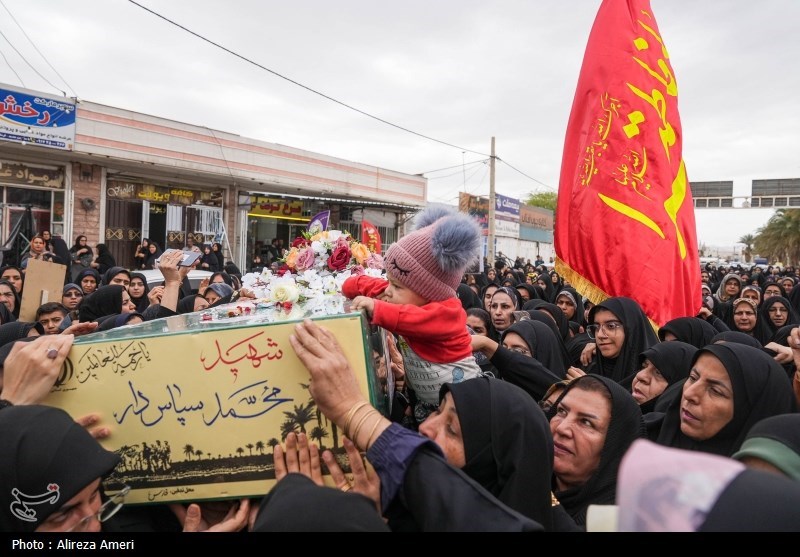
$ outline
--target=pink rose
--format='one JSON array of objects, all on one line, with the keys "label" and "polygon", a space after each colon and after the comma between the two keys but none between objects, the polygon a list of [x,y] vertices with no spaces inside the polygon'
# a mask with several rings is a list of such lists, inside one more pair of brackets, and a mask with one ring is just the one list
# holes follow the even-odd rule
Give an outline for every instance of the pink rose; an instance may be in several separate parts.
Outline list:
[{"label": "pink rose", "polygon": [[306,248],[299,253],[295,261],[295,266],[298,271],[303,271],[312,268],[315,262],[315,255],[314,250],[310,248]]},{"label": "pink rose", "polygon": [[336,244],[333,249],[336,249],[342,247],[349,247],[350,241],[349,243],[348,237],[343,235],[338,238]]},{"label": "pink rose", "polygon": [[341,271],[345,269],[350,262],[351,258],[351,253],[349,245],[339,245],[337,244],[330,256],[327,263],[329,269],[333,271]]},{"label": "pink rose", "polygon": [[351,276],[360,276],[364,274],[365,272],[364,267],[360,265],[355,265],[357,266],[352,267],[350,271],[351,272]]},{"label": "pink rose", "polygon": [[383,256],[377,253],[372,253],[367,259],[365,263],[366,267],[372,269],[377,269],[381,270],[384,269],[384,261]]}]

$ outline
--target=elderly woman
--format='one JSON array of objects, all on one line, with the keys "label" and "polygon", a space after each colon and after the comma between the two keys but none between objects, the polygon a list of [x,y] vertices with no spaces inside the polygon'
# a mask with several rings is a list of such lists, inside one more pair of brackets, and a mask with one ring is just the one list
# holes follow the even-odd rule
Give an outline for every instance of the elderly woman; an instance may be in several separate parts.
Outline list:
[{"label": "elderly woman", "polygon": [[617,476],[620,463],[626,451],[635,440],[644,436],[644,426],[640,409],[630,393],[608,378],[595,375],[585,375],[575,379],[568,384],[556,402],[550,424],[554,444],[553,491],[563,507],[579,526],[585,526],[588,507],[593,504],[615,504]]},{"label": "elderly woman", "polygon": [[639,404],[643,414],[653,411],[662,393],[669,387],[685,379],[689,374],[692,360],[698,349],[694,346],[680,341],[672,341],[657,344],[645,351],[640,356],[641,368],[630,381],[632,395]]},{"label": "elderly woman", "polygon": [[664,418],[655,440],[662,445],[729,456],[739,449],[748,431],[756,422],[771,416],[795,411],[796,406],[791,385],[783,367],[761,350],[733,342],[707,345],[695,354],[689,376],[683,383],[680,393],[676,392],[666,406]]}]

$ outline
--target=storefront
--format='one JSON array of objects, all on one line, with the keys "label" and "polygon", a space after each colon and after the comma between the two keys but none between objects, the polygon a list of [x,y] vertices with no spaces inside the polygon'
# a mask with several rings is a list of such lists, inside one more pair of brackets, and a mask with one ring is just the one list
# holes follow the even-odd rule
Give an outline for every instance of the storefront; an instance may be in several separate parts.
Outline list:
[{"label": "storefront", "polygon": [[419,207],[369,201],[326,198],[262,194],[250,192],[239,194],[239,205],[243,222],[242,228],[246,231],[244,258],[249,269],[254,255],[259,254],[263,258],[273,239],[283,240],[284,247],[288,247],[294,238],[302,235],[314,215],[326,210],[331,210],[329,229],[337,229],[347,231],[355,238],[361,239],[362,223],[365,219],[374,225],[380,233],[383,251],[398,238],[398,228],[409,216],[417,211]]},{"label": "storefront", "polygon": [[[2,208],[0,225],[4,242],[3,249],[9,248],[6,252],[5,263],[13,264],[15,256],[26,249],[32,235],[43,230],[50,230],[54,235],[63,236],[64,232],[65,194],[65,167],[28,164],[12,161],[0,160],[0,204]],[[25,223],[23,219],[29,207],[31,211],[32,223]]]},{"label": "storefront", "polygon": [[222,218],[224,190],[200,190],[173,184],[154,184],[131,180],[116,179],[107,181],[106,196],[105,241],[118,264],[127,267],[133,268],[136,248],[144,237],[155,242],[163,249],[172,248],[182,249],[190,236],[197,245],[221,241],[225,231]]}]

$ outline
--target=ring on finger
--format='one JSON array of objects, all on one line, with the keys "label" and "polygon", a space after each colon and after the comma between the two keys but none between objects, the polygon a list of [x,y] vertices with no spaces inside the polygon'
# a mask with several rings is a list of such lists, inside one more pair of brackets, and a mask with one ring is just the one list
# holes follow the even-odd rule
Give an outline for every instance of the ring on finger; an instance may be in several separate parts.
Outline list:
[{"label": "ring on finger", "polygon": [[352,489],[352,485],[349,482],[340,487],[340,489],[341,491],[346,492],[350,491]]}]

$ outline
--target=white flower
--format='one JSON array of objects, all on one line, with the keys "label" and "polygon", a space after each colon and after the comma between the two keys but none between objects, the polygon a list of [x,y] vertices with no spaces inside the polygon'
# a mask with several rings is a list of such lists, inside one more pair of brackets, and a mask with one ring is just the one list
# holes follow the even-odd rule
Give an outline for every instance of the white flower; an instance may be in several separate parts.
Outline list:
[{"label": "white flower", "polygon": [[282,281],[272,286],[269,300],[276,302],[289,302],[294,303],[299,299],[300,293],[297,285],[292,281]]}]

